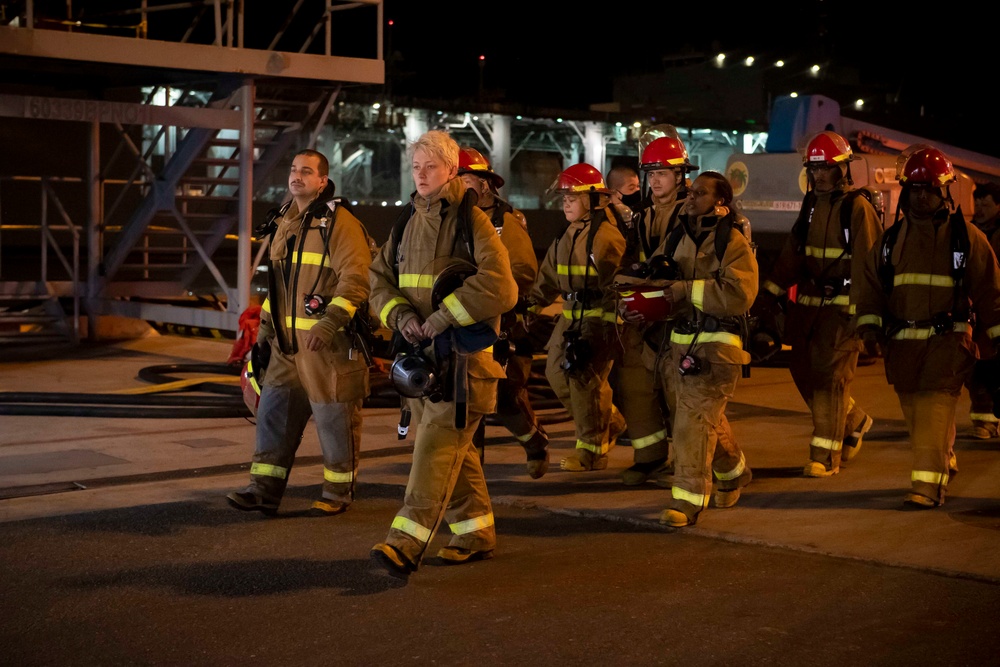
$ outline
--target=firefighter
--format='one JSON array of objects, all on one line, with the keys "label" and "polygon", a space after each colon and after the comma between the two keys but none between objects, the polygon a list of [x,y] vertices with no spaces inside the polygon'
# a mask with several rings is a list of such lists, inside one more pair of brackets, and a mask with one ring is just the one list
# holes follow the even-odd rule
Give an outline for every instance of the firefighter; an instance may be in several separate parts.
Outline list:
[{"label": "firefighter", "polygon": [[758,265],[749,241],[739,230],[739,223],[732,209],[732,186],[720,172],[705,171],[694,180],[675,229],[664,238],[656,252],[672,261],[677,275],[663,290],[663,297],[670,305],[670,328],[668,350],[660,362],[660,371],[672,423],[675,470],[669,506],[661,514],[660,523],[673,527],[693,526],[712,498],[717,508],[733,507],[753,475],[735,438],[725,412],[743,368],[751,361],[743,346],[746,330],[745,316],[756,296],[758,284]]},{"label": "firefighter", "polygon": [[369,367],[348,331],[355,316],[368,316],[370,245],[366,229],[339,199],[333,199],[334,185],[329,181],[327,157],[313,150],[302,150],[294,156],[288,179],[291,198],[269,227],[269,294],[263,305],[257,343],[258,357],[269,358],[257,408],[256,445],[250,472],[250,484],[243,490],[229,493],[226,500],[237,509],[273,515],[278,510],[307,421],[314,417],[324,464],[323,496],[312,504],[310,512],[325,517],[345,512],[353,501],[360,448],[363,400],[369,394]]},{"label": "firefighter", "polygon": [[[575,472],[606,469],[609,452],[626,426],[624,417],[613,405],[608,377],[613,361],[612,344],[617,316],[612,281],[624,251],[625,240],[611,216],[630,218],[632,212],[623,206],[610,204],[610,194],[599,171],[590,164],[580,163],[569,167],[560,174],[550,191],[562,196],[562,208],[568,224],[548,248],[529,296],[529,311],[536,314],[562,296],[562,316],[558,318],[547,345],[546,376],[553,390],[574,421],[576,433],[576,453],[561,460],[560,469]],[[616,207],[609,214],[608,206]]]},{"label": "firefighter", "polygon": [[772,300],[785,299],[789,288],[796,285],[796,302],[785,304],[785,342],[791,346],[790,370],[796,386],[811,412],[813,431],[803,475],[812,479],[837,475],[842,464],[855,457],[874,421],[851,396],[850,389],[862,347],[852,319],[865,258],[882,228],[876,211],[865,196],[854,188],[849,163],[856,159],[846,139],[831,131],[822,131],[810,139],[804,151],[803,162],[809,186],[798,217],[764,285],[762,296]]},{"label": "firefighter", "polygon": [[[500,316],[515,306],[518,293],[507,252],[486,214],[474,206],[475,199],[457,175],[460,149],[446,131],[430,130],[408,146],[416,190],[401,218],[404,224],[372,262],[370,274],[372,307],[386,327],[433,360],[445,378],[450,377],[451,391],[407,400],[416,426],[413,459],[403,503],[384,541],[372,547],[371,558],[384,572],[405,580],[419,565],[442,519],[451,528],[451,540],[436,555],[447,565],[492,558],[496,543],[494,518],[481,462],[471,440],[481,418],[495,411],[497,381],[505,376],[502,367],[494,359],[490,345],[496,342]],[[435,296],[437,278],[456,262],[473,265],[474,271],[449,294]]]},{"label": "firefighter", "polygon": [[958,472],[954,451],[956,406],[964,383],[973,370],[977,357],[970,320],[974,311],[995,352],[1000,334],[1000,268],[984,234],[974,224],[966,222],[959,208],[955,210],[949,187],[956,179],[955,169],[945,154],[931,146],[919,145],[901,153],[897,174],[902,188],[894,224],[883,233],[867,257],[857,304],[857,325],[865,347],[873,352],[884,346],[886,378],[898,396],[913,448],[911,489],[904,499],[905,505],[923,510],[943,505],[949,479]]},{"label": "firefighter", "polygon": [[[974,210],[973,221],[986,236],[995,254],[1000,253],[1000,184],[989,182],[976,185],[973,195]],[[971,436],[977,439],[989,439],[998,437],[998,418],[994,415],[993,394],[974,373],[966,384],[970,398]],[[990,357],[991,342],[984,329],[976,324],[974,328],[974,340],[978,349],[983,351],[982,357]]]},{"label": "firefighter", "polygon": [[[498,191],[504,184],[504,179],[492,169],[491,165],[479,151],[470,147],[462,147],[459,157],[458,174],[468,189],[478,195],[478,207],[487,214],[509,255],[513,275],[518,287],[518,306],[504,314],[501,319],[501,340],[494,347],[495,357],[505,368],[506,377],[498,383],[497,415],[501,422],[525,449],[527,472],[534,479],[542,477],[548,469],[548,437],[529,401],[527,385],[530,378],[534,349],[523,323],[527,294],[534,282],[538,271],[538,262],[532,242],[527,232],[524,215],[498,196]],[[481,422],[474,441],[480,449],[484,441],[486,420]]]},{"label": "firefighter", "polygon": [[[672,479],[672,462],[668,465],[670,426],[665,399],[655,370],[657,357],[665,337],[665,327],[662,322],[647,321],[620,304],[619,308],[624,321],[619,332],[621,344],[618,348],[616,402],[621,408],[629,428],[629,435],[635,463],[623,472],[622,480],[625,485],[640,485],[652,477],[660,484],[669,486]],[[645,175],[648,186],[647,205],[638,209],[632,223],[631,234],[622,266],[616,275],[616,283],[625,285],[645,282],[648,278],[648,262],[661,241],[674,226],[682,209],[686,192],[685,175],[698,168],[690,162],[686,148],[678,136],[662,136],[650,142],[640,155],[640,168]]]}]

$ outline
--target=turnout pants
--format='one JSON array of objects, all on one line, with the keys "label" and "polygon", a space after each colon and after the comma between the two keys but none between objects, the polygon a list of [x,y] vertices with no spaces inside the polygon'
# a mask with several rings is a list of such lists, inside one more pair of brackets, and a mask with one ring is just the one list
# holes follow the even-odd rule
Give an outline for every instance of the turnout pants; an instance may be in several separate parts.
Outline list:
[{"label": "turnout pants", "polygon": [[861,426],[867,415],[850,396],[850,385],[855,375],[859,353],[859,346],[856,338],[848,328],[844,315],[836,306],[821,309],[804,343],[792,345],[790,368],[794,383],[812,413],[813,433],[810,443],[810,460],[822,463],[830,470],[839,468],[843,439]]},{"label": "turnout pants", "polygon": [[751,472],[735,439],[725,413],[726,406],[733,395],[742,367],[737,364],[702,361],[702,368],[699,374],[681,376],[678,365],[688,348],[675,345],[662,367],[666,395],[673,425],[673,444],[675,471],[669,508],[684,513],[693,525],[700,512],[708,506],[713,486],[713,474],[717,490],[734,490],[747,485],[751,477]]},{"label": "turnout pants", "polygon": [[655,353],[643,341],[644,329],[626,324],[621,329],[622,356],[618,371],[617,402],[627,423],[635,463],[646,463],[667,459],[669,451],[670,428],[661,383],[657,381],[655,371]]},{"label": "turnout pants", "polygon": [[429,544],[443,519],[453,532],[449,545],[476,550],[491,550],[495,548],[496,538],[492,508],[480,459],[472,443],[473,435],[484,414],[469,411],[466,427],[459,429],[455,428],[455,403],[442,401],[436,403],[423,398],[409,400],[413,420],[417,425],[412,463],[402,507],[393,521],[385,541],[398,550],[415,565],[419,565]]}]

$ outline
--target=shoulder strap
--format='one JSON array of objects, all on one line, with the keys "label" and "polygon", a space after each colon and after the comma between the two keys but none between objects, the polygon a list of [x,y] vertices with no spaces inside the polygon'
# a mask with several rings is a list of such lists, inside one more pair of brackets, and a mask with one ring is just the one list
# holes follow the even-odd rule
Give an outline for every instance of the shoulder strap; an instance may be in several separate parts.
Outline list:
[{"label": "shoulder strap", "polygon": [[476,205],[478,197],[472,190],[466,189],[458,208],[458,237],[463,237],[470,262],[475,265],[476,264],[475,255],[474,231],[472,226],[473,214],[473,209]]},{"label": "shoulder strap", "polygon": [[792,227],[791,233],[796,243],[796,250],[798,254],[803,254],[806,246],[810,222],[811,215],[815,205],[815,196],[814,191],[810,190],[805,193],[800,209],[799,215]]},{"label": "shoulder strap", "polygon": [[887,295],[892,291],[894,280],[894,267],[892,263],[892,257],[893,249],[901,229],[904,220],[901,219],[887,229],[883,236],[880,248],[876,269],[882,284],[883,292]]},{"label": "shoulder strap", "polygon": [[716,229],[715,238],[715,250],[718,261],[721,264],[727,248],[729,240],[734,224],[731,212],[719,221]]},{"label": "shoulder strap", "polygon": [[850,251],[853,212],[854,202],[856,198],[863,197],[865,201],[869,201],[865,191],[859,189],[849,191],[843,196],[840,211],[840,220],[842,232],[841,243],[846,251]]},{"label": "shoulder strap", "polygon": [[672,259],[678,245],[685,232],[684,225],[677,222],[669,232],[664,249],[665,250],[664,254],[668,259]]},{"label": "shoulder strap", "polygon": [[398,250],[402,235],[405,228],[414,211],[412,202],[408,202],[402,209],[399,215],[395,221],[390,232],[389,242],[392,251],[391,254],[394,272],[398,275]]}]

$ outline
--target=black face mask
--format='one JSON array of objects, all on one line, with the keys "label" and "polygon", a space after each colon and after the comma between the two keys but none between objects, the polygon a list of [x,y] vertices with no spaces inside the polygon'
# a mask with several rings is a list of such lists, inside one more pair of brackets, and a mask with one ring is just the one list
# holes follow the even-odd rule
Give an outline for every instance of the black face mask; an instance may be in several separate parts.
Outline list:
[{"label": "black face mask", "polygon": [[642,196],[641,191],[637,191],[628,195],[621,195],[621,202],[626,206],[632,209],[636,209],[642,202]]}]

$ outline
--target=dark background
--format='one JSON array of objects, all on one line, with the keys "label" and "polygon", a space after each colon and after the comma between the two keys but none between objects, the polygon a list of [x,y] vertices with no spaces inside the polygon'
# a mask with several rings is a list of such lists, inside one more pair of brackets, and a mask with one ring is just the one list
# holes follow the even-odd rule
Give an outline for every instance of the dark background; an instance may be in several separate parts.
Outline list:
[{"label": "dark background", "polygon": [[[661,72],[666,77],[679,66],[706,61],[722,50],[729,55],[734,68],[749,54],[763,67],[783,58],[787,66],[767,82],[773,96],[791,93],[827,95],[846,106],[859,97],[866,99],[865,112],[846,111],[861,120],[1000,157],[993,88],[998,77],[997,6],[979,2],[923,5],[899,3],[807,0],[793,5],[750,2],[735,3],[611,2],[594,7],[580,3],[513,0],[495,3],[384,1],[386,22],[387,83],[395,94],[423,97],[486,99],[550,108],[579,109],[611,101],[615,75]],[[816,78],[802,75],[815,62],[823,67],[824,76]]]}]

